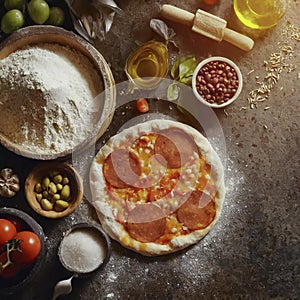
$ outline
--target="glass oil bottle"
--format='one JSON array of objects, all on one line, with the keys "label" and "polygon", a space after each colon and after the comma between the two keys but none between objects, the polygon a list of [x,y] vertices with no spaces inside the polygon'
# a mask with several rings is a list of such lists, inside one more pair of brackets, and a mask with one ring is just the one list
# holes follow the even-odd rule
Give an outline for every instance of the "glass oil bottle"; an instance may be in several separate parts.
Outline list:
[{"label": "glass oil bottle", "polygon": [[165,77],[168,71],[168,49],[166,45],[160,42],[156,41],[149,41],[141,46],[128,57],[125,68],[125,72],[130,81],[139,88],[150,89],[156,87],[159,83],[163,77]]}]

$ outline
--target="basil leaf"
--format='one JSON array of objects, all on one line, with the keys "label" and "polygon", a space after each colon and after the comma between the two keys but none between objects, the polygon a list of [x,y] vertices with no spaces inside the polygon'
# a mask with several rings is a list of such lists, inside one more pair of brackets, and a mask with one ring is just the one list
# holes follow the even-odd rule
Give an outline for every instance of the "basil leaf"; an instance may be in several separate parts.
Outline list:
[{"label": "basil leaf", "polygon": [[173,83],[169,85],[167,91],[167,97],[169,101],[176,101],[174,100],[178,99],[180,92],[180,87],[175,83]]},{"label": "basil leaf", "polygon": [[173,29],[168,27],[166,24],[166,23],[161,20],[157,19],[151,19],[150,24],[150,28],[154,30],[157,34],[164,38],[167,42],[171,39],[176,35]]},{"label": "basil leaf", "polygon": [[183,56],[176,60],[171,69],[171,75],[173,79],[178,80],[179,78],[179,68],[180,64],[190,57],[191,56]]},{"label": "basil leaf", "polygon": [[196,58],[193,56],[188,55],[190,56],[183,56],[176,60],[171,69],[171,74],[172,78],[180,82],[188,85],[191,84],[191,79],[194,71],[196,67]]},{"label": "basil leaf", "polygon": [[175,62],[172,66],[170,73],[172,78],[176,80],[180,79],[179,78],[179,71],[180,59],[176,60]]},{"label": "basil leaf", "polygon": [[192,83],[192,76],[187,76],[189,77],[185,77],[180,80],[180,82],[187,85],[191,85]]},{"label": "basil leaf", "polygon": [[182,62],[179,66],[179,81],[182,82],[182,80],[191,76],[192,76],[194,71],[196,67],[196,61],[195,57],[190,57]]}]

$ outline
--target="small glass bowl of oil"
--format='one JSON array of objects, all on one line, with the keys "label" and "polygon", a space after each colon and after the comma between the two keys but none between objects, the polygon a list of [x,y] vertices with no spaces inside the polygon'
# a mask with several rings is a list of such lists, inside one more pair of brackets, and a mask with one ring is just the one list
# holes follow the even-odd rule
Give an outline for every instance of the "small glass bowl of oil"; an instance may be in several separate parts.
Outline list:
[{"label": "small glass bowl of oil", "polygon": [[126,62],[125,68],[125,72],[127,76],[132,83],[139,88],[146,89],[150,89],[156,87],[162,79],[167,75],[168,69],[168,49],[166,45],[160,42],[156,41],[150,41],[142,45],[129,56]]},{"label": "small glass bowl of oil", "polygon": [[234,0],[234,10],[238,18],[242,23],[251,28],[256,29],[267,29],[276,26],[286,12],[288,5],[288,0]]}]

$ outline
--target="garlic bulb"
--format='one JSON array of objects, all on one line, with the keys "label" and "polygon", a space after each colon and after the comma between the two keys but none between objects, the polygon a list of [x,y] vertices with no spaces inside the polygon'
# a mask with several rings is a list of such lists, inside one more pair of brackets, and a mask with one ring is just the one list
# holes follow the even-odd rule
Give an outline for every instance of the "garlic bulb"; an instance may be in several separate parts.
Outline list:
[{"label": "garlic bulb", "polygon": [[4,168],[6,169],[2,169],[0,173],[0,196],[7,198],[9,198],[14,197],[16,193],[20,190],[20,186],[19,179],[13,172],[13,170],[9,168]]}]

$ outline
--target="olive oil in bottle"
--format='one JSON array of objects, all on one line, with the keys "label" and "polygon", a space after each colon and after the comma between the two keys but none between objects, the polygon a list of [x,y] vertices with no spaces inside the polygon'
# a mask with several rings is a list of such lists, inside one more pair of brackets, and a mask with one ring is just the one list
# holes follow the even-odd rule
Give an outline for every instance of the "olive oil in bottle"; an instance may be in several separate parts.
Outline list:
[{"label": "olive oil in bottle", "polygon": [[258,29],[265,29],[270,28],[276,25],[284,15],[287,9],[288,4],[288,0],[234,0],[234,9],[237,16],[242,23],[251,28]]},{"label": "olive oil in bottle", "polygon": [[142,88],[149,89],[154,87],[158,85],[161,79],[166,76],[168,69],[168,50],[165,44],[155,41],[151,41],[145,44],[144,44],[137,49],[133,54],[128,57],[125,68],[125,71],[128,77],[137,87]]}]

